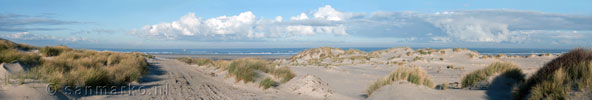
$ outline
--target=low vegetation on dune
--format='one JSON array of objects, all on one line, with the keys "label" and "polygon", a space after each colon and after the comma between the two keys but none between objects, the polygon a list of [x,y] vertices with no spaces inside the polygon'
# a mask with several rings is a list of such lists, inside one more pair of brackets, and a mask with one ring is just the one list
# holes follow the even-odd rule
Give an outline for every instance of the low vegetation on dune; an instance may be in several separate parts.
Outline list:
[{"label": "low vegetation on dune", "polygon": [[270,78],[265,78],[264,80],[260,81],[259,86],[265,89],[267,89],[273,86],[277,85],[277,83]]},{"label": "low vegetation on dune", "polygon": [[287,67],[280,67],[276,66],[279,65],[272,62],[272,61],[256,58],[240,58],[242,59],[237,59],[232,61],[230,65],[228,67],[228,73],[230,76],[234,76],[237,82],[242,80],[242,81],[246,83],[248,82],[252,82],[259,76],[256,71],[259,71],[273,75],[276,79],[280,80],[281,83],[286,82],[292,79],[296,75]]},{"label": "low vegetation on dune", "polygon": [[488,80],[488,78],[493,76],[497,74],[499,74],[505,77],[519,81],[523,80],[525,76],[519,68],[518,66],[512,63],[506,62],[495,62],[486,67],[482,69],[477,70],[466,75],[462,78],[461,83],[461,88],[472,87],[477,87],[478,83],[484,81]]},{"label": "low vegetation on dune", "polygon": [[[0,60],[2,63],[6,63],[14,61],[21,63],[30,68],[23,77],[45,80],[54,86],[59,87],[67,85],[70,86],[89,86],[122,85],[139,79],[147,70],[148,63],[146,61],[145,55],[138,53],[122,53],[100,52],[89,50],[78,50],[69,48],[65,46],[57,46],[40,48],[23,44],[17,44],[0,38]],[[39,52],[33,52],[29,50],[39,50]],[[51,58],[42,58],[42,56]]]},{"label": "low vegetation on dune", "polygon": [[228,70],[228,75],[234,77],[237,82],[242,81],[245,83],[249,82],[253,82],[260,77],[266,75],[259,75],[259,71],[273,76],[273,78],[267,78],[260,82],[260,86],[261,84],[266,90],[270,84],[273,83],[275,84],[276,80],[282,83],[284,83],[290,80],[296,76],[288,67],[282,67],[278,66],[279,64],[272,62],[273,61],[257,58],[247,58],[235,59],[230,61],[226,60],[218,60],[213,62],[209,59],[205,58],[191,58],[185,57],[187,58],[181,58],[177,60],[190,64],[204,65],[202,66],[214,67],[217,69]]},{"label": "low vegetation on dune", "polygon": [[52,47],[46,46],[42,48],[41,47],[39,51],[45,56],[47,57],[56,56],[63,52],[74,50],[65,46],[54,46]]},{"label": "low vegetation on dune", "polygon": [[212,60],[211,59],[203,58],[195,58],[186,57],[182,58],[177,59],[182,62],[184,62],[188,64],[196,64],[200,66],[203,66],[213,64]]},{"label": "low vegetation on dune", "polygon": [[3,50],[0,50],[0,63],[9,63],[13,61],[17,61],[28,66],[33,66],[39,63],[40,57],[38,54],[31,52],[22,52],[15,49],[7,49]]},{"label": "low vegetation on dune", "polygon": [[380,58],[381,56],[379,52],[374,52],[368,53],[357,49],[353,49],[343,50],[339,48],[323,47],[319,48],[312,48],[298,53],[290,58],[290,62],[294,65],[309,65],[324,66],[326,67],[330,65],[347,64],[365,64],[370,62],[370,59],[375,58]]},{"label": "low vegetation on dune", "polygon": [[17,61],[28,66],[33,66],[39,63],[40,57],[38,54],[31,52],[27,52],[25,51],[36,49],[37,47],[32,46],[24,44],[18,44],[7,40],[1,39],[0,40],[0,63],[9,63],[13,61]]},{"label": "low vegetation on dune", "polygon": [[467,48],[453,48],[453,52],[459,52],[465,50],[467,50]]},{"label": "low vegetation on dune", "polygon": [[395,81],[400,80],[407,81],[411,83],[419,85],[423,85],[431,88],[435,86],[433,82],[427,73],[421,68],[416,66],[412,66],[410,67],[400,67],[386,77],[378,80],[370,86],[367,90],[368,96],[369,96],[375,91],[384,86],[392,84]]},{"label": "low vegetation on dune", "polygon": [[213,61],[213,66],[217,69],[227,70],[228,66],[230,66],[231,62],[232,61],[224,60],[218,60],[214,62]]},{"label": "low vegetation on dune", "polygon": [[11,41],[0,38],[0,51],[3,50],[10,49],[14,49],[26,51],[30,50],[37,49],[37,47],[25,44],[21,44],[15,43]]},{"label": "low vegetation on dune", "polygon": [[146,73],[148,64],[145,57],[141,54],[137,53],[121,53],[103,52],[99,52],[88,50],[69,50],[62,53],[52,59],[43,60],[41,65],[34,68],[31,72],[41,78],[47,80],[52,84],[59,86],[65,85],[72,86],[86,86],[123,85],[133,81],[137,81],[142,75]]},{"label": "low vegetation on dune", "polygon": [[540,69],[531,77],[525,82],[520,84],[514,94],[515,99],[523,99],[536,100],[545,99],[552,100],[575,99],[590,99],[592,94],[592,51],[583,49],[576,49],[564,54],[559,57],[554,59],[546,64]]}]

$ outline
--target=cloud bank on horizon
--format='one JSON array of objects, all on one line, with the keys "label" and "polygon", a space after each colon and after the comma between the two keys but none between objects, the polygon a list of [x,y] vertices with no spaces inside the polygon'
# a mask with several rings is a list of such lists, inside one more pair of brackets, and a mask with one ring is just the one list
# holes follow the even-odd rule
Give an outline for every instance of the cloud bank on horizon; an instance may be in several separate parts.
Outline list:
[{"label": "cloud bank on horizon", "polygon": [[371,37],[409,38],[410,42],[427,42],[431,41],[444,42],[491,42],[498,43],[502,42],[515,43],[534,43],[547,42],[555,44],[560,44],[579,43],[580,41],[591,42],[588,38],[592,38],[592,16],[571,15],[517,10],[469,10],[437,12],[432,14],[411,12],[392,12],[378,11],[369,13],[345,12],[339,11],[328,5],[309,12],[305,12],[289,17],[288,21],[281,16],[269,19],[258,17],[252,12],[248,11],[232,16],[223,16],[206,19],[199,17],[192,13],[183,16],[177,21],[145,26],[139,29],[135,29],[131,33],[138,36],[156,39],[179,40],[209,40],[213,41],[220,40],[262,40],[324,34],[329,34],[335,37],[348,36]]},{"label": "cloud bank on horizon", "polygon": [[[309,41],[309,42],[326,41],[343,44],[350,44],[365,45],[362,43],[392,42],[406,44],[441,44],[445,46],[449,44],[486,44],[531,45],[544,48],[548,45],[555,45],[571,47],[590,47],[592,43],[592,16],[541,12],[535,11],[503,9],[445,11],[433,13],[424,13],[407,11],[403,12],[391,11],[357,12],[346,12],[335,9],[330,5],[326,5],[313,10],[296,14],[292,16],[277,16],[273,18],[266,18],[255,15],[256,12],[247,11],[234,15],[205,18],[190,12],[175,21],[151,25],[147,25],[126,31],[120,34],[130,35],[148,41],[187,41],[196,43],[203,42],[245,42],[253,44],[269,42],[282,42],[287,45],[294,42]],[[0,14],[0,37],[19,40],[51,40],[61,42],[95,42],[99,41],[82,36],[73,36],[59,37],[41,34],[32,34],[28,31],[65,30],[59,27],[39,28],[40,25],[51,26],[73,24],[80,24],[80,22],[55,20],[49,17],[40,17],[9,14]],[[83,30],[71,32],[73,34],[112,33],[116,31],[101,29]],[[385,37],[397,41],[384,41]]]}]

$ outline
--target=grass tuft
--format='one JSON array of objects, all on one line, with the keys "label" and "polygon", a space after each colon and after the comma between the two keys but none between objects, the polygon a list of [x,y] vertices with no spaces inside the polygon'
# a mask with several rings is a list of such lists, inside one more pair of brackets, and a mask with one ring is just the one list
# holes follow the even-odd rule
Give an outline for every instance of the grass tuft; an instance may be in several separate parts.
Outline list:
[{"label": "grass tuft", "polygon": [[39,51],[45,56],[49,57],[53,56],[57,56],[61,53],[63,52],[73,50],[65,46],[56,46],[52,47],[46,46],[42,48]]},{"label": "grass tuft", "polygon": [[141,54],[137,53],[121,53],[99,52],[88,50],[70,50],[62,52],[59,56],[56,56],[52,59],[43,60],[41,65],[33,68],[31,72],[37,75],[41,78],[58,87],[66,85],[69,86],[95,86],[118,85],[122,85],[133,81],[137,81],[141,76],[146,73],[148,64],[145,57]]},{"label": "grass tuft", "polygon": [[275,67],[279,64],[274,63],[271,61],[258,58],[240,58],[242,59],[237,59],[232,61],[229,66],[228,69],[228,74],[231,76],[235,76],[235,78],[237,82],[242,80],[245,83],[249,82],[253,82],[256,77],[258,77],[256,72],[254,71],[260,71],[266,73],[272,74],[275,78],[279,79],[283,83],[288,81],[292,79],[296,75],[287,67]]},{"label": "grass tuft", "polygon": [[5,63],[9,63],[15,61],[17,61],[28,66],[34,66],[38,64],[40,59],[40,56],[32,52],[21,52],[15,49],[8,49],[4,50],[0,50],[0,63],[4,62]]},{"label": "grass tuft", "polygon": [[277,84],[278,83],[272,80],[272,79],[268,77],[268,78],[263,79],[265,80],[260,81],[259,86],[260,87],[264,87],[262,88],[267,89],[273,86],[276,86]]},{"label": "grass tuft", "polygon": [[519,80],[523,80],[525,76],[522,73],[518,66],[514,64],[507,62],[497,62],[489,65],[489,66],[479,70],[477,70],[468,74],[463,77],[461,84],[461,88],[469,87],[473,87],[477,85],[479,82],[487,80],[490,77],[496,74],[504,73],[503,76],[513,79]]},{"label": "grass tuft", "polygon": [[527,99],[531,100],[548,99],[554,99],[552,100],[561,99],[570,99],[569,96],[575,92],[592,91],[592,51],[579,48],[564,54],[559,57],[554,59],[546,64],[524,83],[520,84],[517,91],[513,92],[515,99]]},{"label": "grass tuft", "polygon": [[213,64],[212,60],[207,58],[195,58],[186,57],[182,58],[177,59],[182,62],[184,62],[188,64],[196,64],[200,66],[204,66],[208,65]]},{"label": "grass tuft", "polygon": [[400,67],[385,78],[377,80],[376,82],[369,86],[369,87],[366,92],[367,92],[369,97],[374,91],[375,91],[384,86],[389,85],[393,82],[397,80],[404,80],[414,84],[421,85],[423,85],[431,88],[434,87],[434,84],[427,73],[422,69],[419,67],[414,66],[412,67]]}]

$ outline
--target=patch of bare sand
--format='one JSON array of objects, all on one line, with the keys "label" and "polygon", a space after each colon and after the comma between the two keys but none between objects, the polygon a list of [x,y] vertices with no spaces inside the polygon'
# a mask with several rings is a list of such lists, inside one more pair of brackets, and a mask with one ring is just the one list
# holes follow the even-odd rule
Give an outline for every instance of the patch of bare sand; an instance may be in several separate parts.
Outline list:
[{"label": "patch of bare sand", "polygon": [[457,89],[442,90],[438,90],[419,85],[412,84],[405,81],[399,81],[381,88],[376,91],[367,99],[372,100],[475,100],[484,99],[485,91],[483,90],[473,90],[469,91]]},{"label": "patch of bare sand", "polygon": [[292,92],[297,94],[298,95],[306,96],[311,97],[317,99],[321,99],[330,97],[333,93],[333,91],[327,86],[330,85],[324,82],[319,78],[316,77],[312,75],[307,75],[300,77],[296,77],[296,78],[292,80],[292,82],[285,84]]}]

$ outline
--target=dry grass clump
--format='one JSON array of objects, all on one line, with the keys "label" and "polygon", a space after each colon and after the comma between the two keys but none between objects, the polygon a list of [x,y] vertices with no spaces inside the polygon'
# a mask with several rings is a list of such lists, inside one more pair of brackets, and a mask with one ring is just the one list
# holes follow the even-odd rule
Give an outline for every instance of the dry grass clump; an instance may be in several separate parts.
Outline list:
[{"label": "dry grass clump", "polygon": [[[578,48],[571,51],[549,62],[543,67],[540,69],[531,77],[524,83],[520,84],[517,91],[514,92],[515,96],[515,99],[526,99],[533,100],[548,99],[552,100],[569,99],[570,96],[573,96],[579,92],[584,93],[592,91],[592,51],[582,49]],[[591,94],[585,94],[582,96],[588,96]]]},{"label": "dry grass clump", "polygon": [[397,70],[393,72],[385,78],[377,80],[376,82],[371,85],[370,86],[367,90],[368,96],[369,96],[375,91],[384,86],[392,84],[392,82],[399,80],[404,80],[414,84],[421,85],[423,85],[431,88],[434,87],[434,84],[427,73],[422,68],[415,66],[411,67],[401,67],[397,68]]},{"label": "dry grass clump", "polygon": [[463,50],[468,50],[465,48],[453,48],[453,52],[459,52]]},{"label": "dry grass clump", "polygon": [[188,64],[196,64],[200,66],[202,66],[209,65],[213,63],[211,59],[205,58],[195,58],[186,57],[182,58],[177,59],[182,62],[184,62]]},{"label": "dry grass clump", "polygon": [[8,49],[14,49],[27,51],[30,50],[37,49],[37,47],[26,44],[21,44],[15,43],[11,41],[0,38],[0,51]]},{"label": "dry grass clump", "polygon": [[497,58],[509,57],[507,55],[503,54],[497,54],[496,57]]},{"label": "dry grass clump", "polygon": [[405,62],[404,61],[398,62],[400,61],[389,61],[385,63],[388,64],[395,64],[401,66],[405,64]]},{"label": "dry grass clump", "polygon": [[65,46],[54,46],[52,47],[46,46],[42,48],[41,47],[39,51],[45,56],[49,57],[54,56],[56,56],[63,52],[67,51],[71,51],[72,49]]},{"label": "dry grass clump", "polygon": [[44,60],[41,65],[33,68],[32,73],[56,86],[61,86],[65,85],[72,86],[94,86],[117,85],[122,85],[133,81],[137,81],[147,70],[148,64],[144,56],[138,53],[122,53],[100,52],[85,50],[72,50],[63,52],[59,55],[52,59]]},{"label": "dry grass clump", "polygon": [[415,61],[424,60],[424,58],[422,57],[417,56],[411,61]]},{"label": "dry grass clump", "polygon": [[401,58],[401,56],[399,55],[397,56],[393,56],[388,58],[387,60],[391,60],[397,58]]},{"label": "dry grass clump", "polygon": [[489,66],[479,70],[477,70],[468,74],[463,77],[461,84],[461,88],[470,87],[472,87],[476,85],[480,82],[486,80],[490,77],[496,74],[503,73],[502,76],[513,79],[518,80],[523,80],[525,76],[522,73],[518,66],[512,63],[506,62],[496,62],[489,65]]},{"label": "dry grass clump", "polygon": [[291,71],[288,67],[279,67],[281,68],[277,68],[272,72],[272,76],[273,75],[280,80],[281,83],[284,83],[290,80],[295,77],[295,74],[292,72]]},{"label": "dry grass clump", "polygon": [[369,53],[356,49],[343,50],[338,48],[324,47],[320,47],[322,48],[313,48],[302,51],[295,55],[290,58],[289,61],[294,65],[312,65],[328,67],[330,65],[340,63],[345,63],[343,62],[349,59],[351,62],[351,64],[364,64],[368,62],[371,58],[380,58],[381,56],[381,52],[379,51],[375,52],[371,52]]},{"label": "dry grass clump", "polygon": [[345,51],[344,52],[345,55],[356,54],[366,54],[366,52],[364,52],[358,49],[353,49],[351,48]]},{"label": "dry grass clump", "polygon": [[3,39],[0,38],[0,63],[9,63],[13,61],[17,61],[28,66],[33,66],[39,63],[40,58],[41,57],[36,54],[31,52],[27,52],[21,51],[19,50],[30,50],[38,48],[36,47],[25,44],[19,44]]},{"label": "dry grass clump", "polygon": [[226,70],[231,63],[231,61],[223,60],[218,60],[212,63],[215,68],[218,69]]},{"label": "dry grass clump", "polygon": [[229,76],[234,76],[237,82],[242,80],[245,83],[249,82],[253,82],[258,76],[256,72],[256,71],[260,71],[266,73],[271,74],[282,82],[286,82],[290,80],[295,76],[288,67],[282,67],[278,68],[275,66],[279,65],[272,62],[272,61],[256,58],[240,58],[242,59],[237,59],[232,61],[228,68],[228,72]]},{"label": "dry grass clump", "polygon": [[468,53],[467,55],[471,58],[474,58],[478,56],[479,55],[476,55],[472,53]]},{"label": "dry grass clump", "polygon": [[30,52],[21,52],[15,49],[6,49],[4,50],[0,50],[0,63],[9,63],[13,61],[17,61],[28,66],[33,66],[39,63],[40,57],[40,56],[34,53]]},{"label": "dry grass clump", "polygon": [[277,82],[274,81],[270,78],[268,77],[263,80],[261,82],[260,80],[259,87],[264,87],[262,88],[267,89],[273,86],[277,86]]},{"label": "dry grass clump", "polygon": [[[464,76],[461,83],[461,88],[470,87],[477,85],[480,82],[486,80],[490,77],[496,74],[502,73],[506,73],[502,76],[510,78],[520,80],[524,79],[524,74],[523,76],[522,72],[518,66],[512,63],[506,62],[496,62],[492,64],[491,64],[485,68],[474,71]],[[508,73],[510,72],[515,72],[513,73]]]},{"label": "dry grass clump", "polygon": [[121,53],[99,52],[88,50],[76,50],[63,46],[57,46],[40,48],[40,53],[46,56],[56,56],[51,59],[42,59],[37,53],[25,51],[38,48],[36,47],[24,44],[17,44],[0,38],[0,62],[7,62],[18,61],[21,63],[32,67],[33,68],[25,73],[22,80],[26,77],[31,78],[40,78],[59,88],[60,87],[65,85],[74,86],[88,86],[121,85],[138,79],[146,72],[148,64],[142,54],[136,53]]},{"label": "dry grass clump", "polygon": [[418,49],[417,52],[422,55],[427,55],[431,54],[433,50],[430,48],[426,48],[426,50],[422,49]]}]

